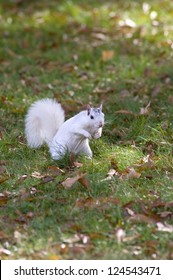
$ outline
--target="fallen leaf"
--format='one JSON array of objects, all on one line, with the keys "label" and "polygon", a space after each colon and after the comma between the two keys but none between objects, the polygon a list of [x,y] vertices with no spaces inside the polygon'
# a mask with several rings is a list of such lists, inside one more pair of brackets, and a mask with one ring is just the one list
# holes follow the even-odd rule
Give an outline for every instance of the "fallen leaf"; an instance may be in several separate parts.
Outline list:
[{"label": "fallen leaf", "polygon": [[100,94],[105,94],[112,93],[116,90],[115,89],[110,87],[103,88],[95,87],[97,88],[93,89],[93,93]]},{"label": "fallen leaf", "polygon": [[151,93],[151,97],[154,98],[156,98],[160,92],[161,90],[161,89],[160,85],[156,85],[153,89]]},{"label": "fallen leaf", "polygon": [[4,173],[1,175],[0,176],[0,184],[3,183],[9,179],[9,178],[8,174]]},{"label": "fallen leaf", "polygon": [[26,180],[28,176],[26,174],[22,175],[15,183],[15,186],[19,185],[21,183],[25,180]]},{"label": "fallen leaf", "polygon": [[168,232],[169,233],[173,233],[173,226],[168,224],[164,224],[160,222],[159,222],[155,225],[157,225],[158,231]]},{"label": "fallen leaf", "polygon": [[117,170],[111,169],[110,169],[108,173],[108,176],[104,179],[101,180],[101,182],[111,180],[117,172],[115,171]]},{"label": "fallen leaf", "polygon": [[157,253],[158,241],[154,240],[147,240],[143,243],[143,247],[145,254],[147,254],[148,256],[155,255]]},{"label": "fallen leaf", "polygon": [[0,206],[7,204],[8,200],[8,196],[2,193],[0,193]]},{"label": "fallen leaf", "polygon": [[154,218],[153,220],[153,218],[143,214],[136,214],[132,216],[128,219],[128,220],[133,223],[143,223],[152,224],[156,222]]},{"label": "fallen leaf", "polygon": [[35,173],[34,171],[31,175],[32,177],[40,179],[45,177],[45,175],[40,174],[40,173],[35,171]]},{"label": "fallen leaf", "polygon": [[85,199],[77,199],[76,203],[76,207],[83,208],[85,207],[90,208],[101,208],[105,209],[105,208],[109,207],[109,204],[117,205],[119,204],[119,200],[116,198],[109,196],[107,197],[99,197],[95,199],[90,197],[89,197]]},{"label": "fallen leaf", "polygon": [[131,209],[127,207],[125,207],[125,209],[128,215],[130,216],[134,216],[135,214],[135,212]]},{"label": "fallen leaf", "polygon": [[71,63],[68,63],[64,65],[63,64],[62,69],[63,73],[71,73],[77,70],[78,70],[78,69],[77,65],[75,65]]},{"label": "fallen leaf", "polygon": [[116,229],[116,233],[115,231],[116,235],[118,244],[119,242],[120,244],[123,240],[125,236],[126,235],[124,230],[121,228]]},{"label": "fallen leaf", "polygon": [[89,180],[84,176],[78,179],[78,180],[82,186],[86,187],[86,188],[90,189],[91,185]]},{"label": "fallen leaf", "polygon": [[34,217],[34,213],[32,212],[28,212],[25,214],[21,213],[18,209],[16,212],[16,214],[19,216],[14,220],[18,223],[23,224],[29,223],[27,222]]},{"label": "fallen leaf", "polygon": [[20,243],[23,235],[18,231],[16,229],[14,232],[14,237],[16,241]]},{"label": "fallen leaf", "polygon": [[53,175],[57,175],[57,176],[65,172],[57,166],[48,166],[48,168],[47,168],[49,173]]},{"label": "fallen leaf", "polygon": [[85,251],[90,251],[92,247],[90,244],[84,245],[86,244],[72,244],[70,247],[70,251],[72,255],[82,255],[87,252]]},{"label": "fallen leaf", "polygon": [[89,234],[91,240],[100,239],[98,240],[104,239],[107,237],[102,233],[98,232],[93,232]]},{"label": "fallen leaf", "polygon": [[103,50],[102,53],[102,61],[105,62],[111,60],[114,56],[114,51],[112,50],[107,50],[109,51]]},{"label": "fallen leaf", "polygon": [[129,18],[130,19],[126,19],[124,22],[124,25],[129,27],[134,28],[137,26],[135,22]]},{"label": "fallen leaf", "polygon": [[160,217],[163,218],[172,217],[173,216],[173,212],[169,211],[164,211],[160,213]]},{"label": "fallen leaf", "polygon": [[69,248],[70,250],[69,245],[70,244],[65,243],[61,243],[63,244],[60,244],[60,247],[58,244],[58,250],[59,250],[61,255],[64,254],[69,254]]},{"label": "fallen leaf", "polygon": [[8,238],[6,234],[7,233],[5,233],[2,231],[0,231],[0,241],[1,241]]},{"label": "fallen leaf", "polygon": [[127,110],[122,110],[124,109],[120,110],[119,110],[114,113],[119,114],[129,115],[136,116],[136,114],[131,111]]},{"label": "fallen leaf", "polygon": [[129,242],[134,240],[135,239],[139,239],[141,235],[137,233],[138,234],[131,235],[133,236],[128,236],[123,238],[123,242]]},{"label": "fallen leaf", "polygon": [[7,255],[7,256],[11,255],[11,252],[10,251],[6,249],[1,247],[0,250],[0,255]]},{"label": "fallen leaf", "polygon": [[30,194],[33,195],[37,193],[37,189],[35,187],[31,187],[30,190]]},{"label": "fallen leaf", "polygon": [[151,159],[152,155],[153,154],[149,155],[146,156],[142,159],[140,164],[136,164],[135,167],[137,167],[140,172],[147,170],[152,170],[156,168],[156,167],[153,160]]},{"label": "fallen leaf", "polygon": [[93,32],[92,37],[102,41],[107,41],[108,38],[105,34],[101,33],[94,33]]},{"label": "fallen leaf", "polygon": [[151,111],[151,110],[150,106],[151,102],[149,102],[146,107],[144,107],[140,108],[140,113],[138,114],[143,115],[149,115]]},{"label": "fallen leaf", "polygon": [[128,167],[126,170],[125,174],[122,173],[122,175],[120,177],[121,180],[128,179],[136,179],[140,177],[141,175],[141,173],[134,171],[136,170],[132,167]]},{"label": "fallen leaf", "polygon": [[47,183],[53,181],[55,178],[52,176],[44,176],[42,179],[43,184],[44,183]]},{"label": "fallen leaf", "polygon": [[81,173],[77,174],[75,177],[69,178],[67,178],[64,182],[63,180],[62,185],[66,188],[70,188],[78,181],[83,178],[86,174],[87,173]]}]

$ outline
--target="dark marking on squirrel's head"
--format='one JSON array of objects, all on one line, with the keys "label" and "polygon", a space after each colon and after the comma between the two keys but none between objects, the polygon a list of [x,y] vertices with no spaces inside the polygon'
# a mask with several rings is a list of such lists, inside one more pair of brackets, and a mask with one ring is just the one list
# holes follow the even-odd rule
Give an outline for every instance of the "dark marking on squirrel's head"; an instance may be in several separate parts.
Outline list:
[{"label": "dark marking on squirrel's head", "polygon": [[91,122],[96,124],[97,122],[98,127],[102,127],[104,124],[104,113],[102,111],[102,103],[99,107],[95,108],[94,108],[89,105],[87,105],[87,113],[88,117],[92,120]]},{"label": "dark marking on squirrel's head", "polygon": [[93,108],[89,105],[87,105],[87,113],[89,116],[92,110],[95,114],[98,114],[102,112],[102,105],[101,103],[100,107],[97,108]]},{"label": "dark marking on squirrel's head", "polygon": [[90,115],[91,109],[90,105],[87,105],[87,114]]}]

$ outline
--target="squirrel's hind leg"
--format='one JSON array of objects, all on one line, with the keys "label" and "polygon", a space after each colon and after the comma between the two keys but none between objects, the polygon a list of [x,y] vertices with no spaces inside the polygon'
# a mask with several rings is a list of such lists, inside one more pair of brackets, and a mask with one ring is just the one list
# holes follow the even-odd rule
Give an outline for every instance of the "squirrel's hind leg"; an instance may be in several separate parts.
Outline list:
[{"label": "squirrel's hind leg", "polygon": [[49,143],[49,149],[52,159],[57,160],[59,160],[63,158],[67,152],[68,151],[67,148],[66,148],[62,145],[58,143],[54,143],[54,145],[51,143]]},{"label": "squirrel's hind leg", "polygon": [[88,139],[85,139],[81,145],[79,150],[79,154],[84,154],[86,157],[91,158],[92,158],[92,151],[89,145],[89,143]]}]

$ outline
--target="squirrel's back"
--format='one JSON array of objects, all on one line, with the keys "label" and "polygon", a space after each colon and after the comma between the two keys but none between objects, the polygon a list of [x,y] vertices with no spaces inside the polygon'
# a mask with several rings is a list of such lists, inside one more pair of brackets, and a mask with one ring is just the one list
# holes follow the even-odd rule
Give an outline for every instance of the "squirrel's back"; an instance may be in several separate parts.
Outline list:
[{"label": "squirrel's back", "polygon": [[60,126],[64,123],[65,116],[64,115],[64,111],[59,103],[54,100],[50,99],[43,99],[38,101],[37,101],[31,105],[26,116],[25,123],[25,132],[27,140],[28,145],[31,147],[36,147],[34,148],[41,146],[44,142],[48,143],[52,140]]}]

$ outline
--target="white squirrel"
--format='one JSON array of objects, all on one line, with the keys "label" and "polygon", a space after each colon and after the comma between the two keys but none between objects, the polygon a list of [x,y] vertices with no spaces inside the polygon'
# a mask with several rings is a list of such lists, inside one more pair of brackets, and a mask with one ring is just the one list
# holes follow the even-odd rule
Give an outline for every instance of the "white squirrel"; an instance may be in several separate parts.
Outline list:
[{"label": "white squirrel", "polygon": [[51,157],[56,160],[61,159],[67,152],[75,154],[83,154],[88,157],[92,158],[92,153],[91,149],[89,145],[89,139],[93,138],[97,139],[101,137],[103,125],[104,125],[104,114],[102,111],[102,105],[97,108],[93,108],[88,105],[87,110],[82,111],[68,120],[64,121],[65,117],[64,111],[60,104],[55,99],[42,99],[33,103],[29,109],[25,119],[25,132],[28,146],[35,148],[39,147],[46,142],[50,151]]}]

